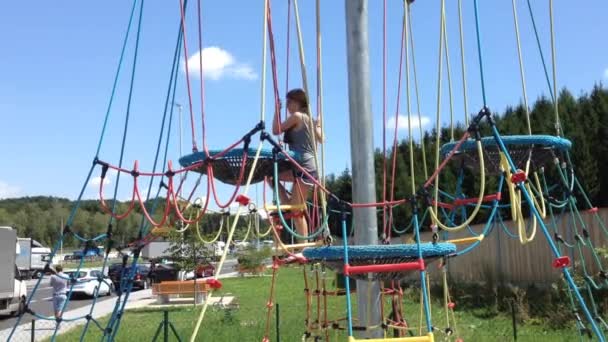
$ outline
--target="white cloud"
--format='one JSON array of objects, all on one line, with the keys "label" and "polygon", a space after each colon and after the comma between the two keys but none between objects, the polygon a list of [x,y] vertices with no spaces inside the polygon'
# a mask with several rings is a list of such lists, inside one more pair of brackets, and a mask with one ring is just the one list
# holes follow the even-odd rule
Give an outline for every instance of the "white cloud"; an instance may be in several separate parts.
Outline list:
[{"label": "white cloud", "polygon": [[[420,127],[419,123],[424,127],[430,123],[430,119],[425,116],[421,116],[420,120],[419,122],[418,115],[412,115],[411,119],[412,123],[412,129],[416,129]],[[398,117],[398,130],[408,130],[409,125],[408,124],[408,119],[407,115],[400,114]],[[387,129],[395,130],[396,120],[397,122],[395,115],[387,120]]]},{"label": "white cloud", "polygon": [[[259,76],[249,65],[238,62],[228,51],[216,46],[211,46],[202,49],[202,51],[198,51],[188,58],[188,68],[190,73],[194,75],[200,75],[201,58],[204,77],[214,80],[218,80],[225,77],[231,77],[237,79],[254,80]],[[182,69],[185,73],[185,66],[182,62]]]},{"label": "white cloud", "polygon": [[[101,177],[97,176],[99,177],[94,177],[89,181],[89,185],[93,187],[97,187],[100,185],[101,181]],[[110,184],[110,181],[108,177],[107,177],[102,181],[104,181],[104,185],[106,185]]]},{"label": "white cloud", "polygon": [[606,79],[608,82],[608,68],[605,69],[603,75],[605,80]]},{"label": "white cloud", "polygon": [[17,186],[12,186],[4,182],[0,181],[0,199],[7,198],[17,197],[20,193],[21,192],[20,188],[16,187]]},{"label": "white cloud", "polygon": [[[111,182],[111,178],[115,176],[117,173],[117,171],[113,169],[108,169],[108,170],[104,179],[104,185],[109,185]],[[99,186],[101,182],[101,178],[102,177],[98,176],[90,179],[89,184],[89,186],[94,187],[99,187]]]}]

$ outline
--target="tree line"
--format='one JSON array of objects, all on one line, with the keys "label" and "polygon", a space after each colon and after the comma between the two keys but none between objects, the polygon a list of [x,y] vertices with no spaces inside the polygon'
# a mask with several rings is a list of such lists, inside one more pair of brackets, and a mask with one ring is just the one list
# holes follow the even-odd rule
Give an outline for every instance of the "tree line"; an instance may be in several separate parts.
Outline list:
[{"label": "tree line", "polygon": [[[584,93],[576,97],[567,89],[563,89],[558,96],[558,110],[561,127],[561,136],[571,141],[572,145],[569,153],[574,171],[594,206],[608,206],[608,177],[601,176],[608,174],[608,126],[608,90],[601,84],[596,84],[589,93]],[[393,150],[388,150],[385,156],[381,150],[375,150],[375,169],[376,197],[378,201],[382,200],[385,187],[387,201],[393,188],[395,199],[407,199],[412,195],[409,138],[399,142],[397,146],[395,180],[391,180]],[[423,144],[427,165],[427,175],[431,175],[435,167],[436,138],[438,133],[435,128],[425,132],[422,139],[416,138],[413,145],[413,168],[415,189],[420,189],[426,179],[423,161]],[[551,98],[539,97],[528,110],[532,135],[556,135],[556,119],[554,103]],[[525,107],[521,104],[507,107],[503,113],[492,112],[492,116],[501,135],[528,135],[528,129]],[[330,191],[346,201],[351,201],[352,180],[350,170],[347,169],[337,175],[332,174],[327,177],[327,186]],[[560,187],[560,177],[550,157],[538,161],[533,155],[533,165],[537,171],[542,166],[553,197],[561,197],[567,190]],[[448,164],[446,168],[440,175],[440,189],[454,195],[457,180],[462,164],[455,161]],[[479,186],[478,172],[469,168],[463,168],[462,195],[471,198],[477,197]],[[411,205],[401,205],[393,209],[393,224],[399,231],[410,225],[412,217]],[[485,194],[497,193],[497,177],[487,177]],[[451,127],[441,127],[440,132],[440,146],[451,141]],[[333,233],[340,235],[340,215],[331,215],[330,220]],[[454,128],[453,138],[457,141],[468,128],[459,122]],[[482,137],[491,136],[491,127],[484,120],[479,128]],[[474,223],[486,222],[489,213],[481,211]],[[574,192],[580,207],[585,203],[582,194]],[[378,223],[382,226],[382,210],[378,210]],[[503,186],[502,199],[508,198],[507,188]],[[422,226],[427,229],[431,222],[428,216]],[[384,183],[384,168],[386,164],[387,183]],[[563,161],[567,161],[566,156],[555,153]],[[508,211],[499,213],[509,219]]]}]

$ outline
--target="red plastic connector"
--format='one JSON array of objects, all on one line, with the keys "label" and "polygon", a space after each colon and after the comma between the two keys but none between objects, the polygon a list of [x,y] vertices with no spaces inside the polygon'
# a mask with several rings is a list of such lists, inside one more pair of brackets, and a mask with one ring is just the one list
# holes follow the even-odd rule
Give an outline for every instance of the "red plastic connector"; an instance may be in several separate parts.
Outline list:
[{"label": "red plastic connector", "polygon": [[570,264],[570,260],[569,256],[563,256],[553,260],[552,266],[555,268],[561,268],[568,267]]},{"label": "red plastic connector", "polygon": [[512,183],[520,183],[526,181],[527,177],[526,173],[522,171],[517,171],[519,172],[514,173],[511,178]]},{"label": "red plastic connector", "polygon": [[222,283],[217,279],[213,278],[208,278],[210,279],[206,279],[205,282],[207,284],[212,288],[215,289],[219,289],[222,287]]},{"label": "red plastic connector", "polygon": [[245,206],[249,205],[250,201],[251,201],[250,198],[242,194],[240,194],[235,198],[235,202],[237,202],[242,205]]}]

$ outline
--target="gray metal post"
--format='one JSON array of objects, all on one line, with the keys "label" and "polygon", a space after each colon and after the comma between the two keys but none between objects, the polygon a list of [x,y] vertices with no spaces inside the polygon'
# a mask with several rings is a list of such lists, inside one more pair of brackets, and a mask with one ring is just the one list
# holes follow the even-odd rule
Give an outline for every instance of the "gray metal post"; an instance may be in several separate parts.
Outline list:
[{"label": "gray metal post", "polygon": [[[350,118],[350,132],[353,186],[353,202],[358,203],[372,203],[376,201],[373,138],[373,123],[371,110],[369,64],[368,29],[368,0],[345,0],[346,18],[349,106]],[[378,282],[357,281],[357,292],[359,321],[361,325],[378,325],[381,321],[379,310],[380,290]],[[373,245],[378,244],[376,208],[353,208],[353,218],[355,233],[355,243],[361,245]],[[378,334],[371,334],[370,337],[382,337],[381,331],[377,331]]]}]

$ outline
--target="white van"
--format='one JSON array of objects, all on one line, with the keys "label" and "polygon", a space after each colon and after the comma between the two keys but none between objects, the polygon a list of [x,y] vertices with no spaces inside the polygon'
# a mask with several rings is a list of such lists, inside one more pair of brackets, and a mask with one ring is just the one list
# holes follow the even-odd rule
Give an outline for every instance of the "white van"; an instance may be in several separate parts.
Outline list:
[{"label": "white van", "polygon": [[16,256],[20,253],[16,231],[9,227],[0,227],[0,272],[3,276],[0,279],[0,315],[16,315],[23,311],[25,307],[25,302],[27,295],[27,289],[25,281],[23,281],[19,270],[16,265]]}]

